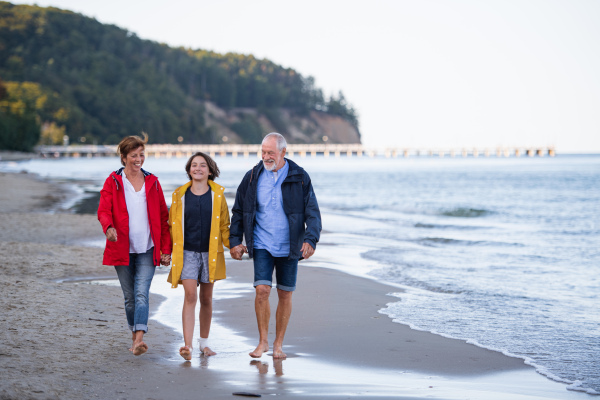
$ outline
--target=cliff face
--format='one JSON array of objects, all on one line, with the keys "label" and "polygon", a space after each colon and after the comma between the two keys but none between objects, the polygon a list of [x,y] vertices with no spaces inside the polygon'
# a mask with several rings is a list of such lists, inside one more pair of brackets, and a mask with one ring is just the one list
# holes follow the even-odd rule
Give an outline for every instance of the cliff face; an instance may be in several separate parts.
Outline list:
[{"label": "cliff face", "polygon": [[285,136],[287,141],[291,144],[318,143],[345,144],[354,143],[361,143],[359,131],[349,122],[341,117],[317,111],[311,111],[305,115],[300,115],[288,109],[282,108],[266,110],[262,111],[254,108],[235,108],[228,110],[218,107],[214,103],[206,101],[204,105],[206,126],[212,131],[214,143],[248,143],[245,139],[247,135],[234,128],[241,126],[254,126],[257,133],[261,137],[270,132],[278,132]]}]

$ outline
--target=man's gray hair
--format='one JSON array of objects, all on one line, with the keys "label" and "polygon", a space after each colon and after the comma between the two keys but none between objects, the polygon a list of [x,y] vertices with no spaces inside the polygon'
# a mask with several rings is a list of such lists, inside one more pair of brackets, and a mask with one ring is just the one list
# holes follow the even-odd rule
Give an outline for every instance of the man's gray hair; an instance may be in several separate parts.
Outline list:
[{"label": "man's gray hair", "polygon": [[280,152],[284,149],[287,149],[287,143],[284,137],[280,134],[276,132],[271,132],[264,137],[262,143],[264,144],[267,140],[271,138],[275,138],[277,143],[277,147]]}]

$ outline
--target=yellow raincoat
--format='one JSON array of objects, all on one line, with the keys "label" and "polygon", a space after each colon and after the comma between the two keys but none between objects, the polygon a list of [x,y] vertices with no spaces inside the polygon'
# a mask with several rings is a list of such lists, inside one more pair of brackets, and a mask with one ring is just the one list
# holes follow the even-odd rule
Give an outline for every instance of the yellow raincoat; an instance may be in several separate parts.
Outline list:
[{"label": "yellow raincoat", "polygon": [[[226,279],[226,269],[223,246],[229,247],[229,231],[230,220],[228,207],[224,195],[224,188],[209,179],[208,183],[211,189],[212,197],[212,215],[208,256],[209,264],[209,279],[212,284],[215,280]],[[171,270],[168,277],[168,282],[172,283],[172,288],[176,288],[181,282],[181,274],[183,266],[184,234],[184,208],[185,202],[184,195],[192,183],[191,181],[173,191],[171,207],[169,213],[169,224],[173,245]]]}]

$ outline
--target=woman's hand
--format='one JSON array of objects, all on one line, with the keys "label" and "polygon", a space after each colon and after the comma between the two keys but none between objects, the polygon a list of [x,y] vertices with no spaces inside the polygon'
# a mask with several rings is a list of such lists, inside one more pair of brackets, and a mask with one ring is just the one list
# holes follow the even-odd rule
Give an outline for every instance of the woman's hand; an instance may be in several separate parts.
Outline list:
[{"label": "woman's hand", "polygon": [[106,239],[112,242],[116,242],[117,240],[117,232],[115,228],[113,227],[109,227],[106,232]]},{"label": "woman's hand", "polygon": [[161,265],[165,266],[169,266],[171,262],[171,255],[167,254],[161,254]]}]

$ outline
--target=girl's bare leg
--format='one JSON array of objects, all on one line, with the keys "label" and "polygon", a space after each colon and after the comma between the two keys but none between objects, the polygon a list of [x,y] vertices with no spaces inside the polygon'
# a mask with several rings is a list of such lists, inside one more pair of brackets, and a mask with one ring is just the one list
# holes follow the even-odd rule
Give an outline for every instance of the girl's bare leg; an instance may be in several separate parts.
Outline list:
[{"label": "girl's bare leg", "polygon": [[[212,318],[212,300],[214,283],[200,283],[200,292],[199,296],[201,305],[199,314],[200,328],[200,335],[201,339],[207,339],[209,335]],[[200,349],[205,356],[211,356],[217,354],[207,346],[204,347]]]},{"label": "girl's bare leg", "polygon": [[182,279],[185,293],[182,314],[182,318],[183,332],[185,345],[179,349],[180,355],[186,360],[191,360],[192,356],[193,333],[195,324],[195,310],[197,299],[197,281],[192,279]]}]

